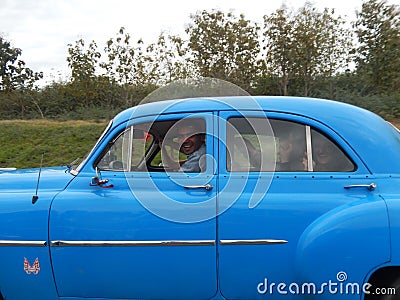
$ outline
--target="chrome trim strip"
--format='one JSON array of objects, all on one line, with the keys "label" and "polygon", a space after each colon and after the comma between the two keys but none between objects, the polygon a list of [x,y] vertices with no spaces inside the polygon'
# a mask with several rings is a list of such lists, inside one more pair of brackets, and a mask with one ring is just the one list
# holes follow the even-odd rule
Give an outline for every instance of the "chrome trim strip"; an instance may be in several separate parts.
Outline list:
[{"label": "chrome trim strip", "polygon": [[0,172],[7,172],[16,170],[18,168],[12,167],[6,167],[4,168],[0,168]]},{"label": "chrome trim strip", "polygon": [[[128,159],[127,163],[127,167],[125,169],[129,167],[128,172],[131,172],[132,161],[133,143],[133,139],[134,131],[133,126],[130,126],[129,133],[128,148],[127,159]],[[124,152],[123,149],[122,151]],[[124,141],[123,143],[125,143]]]},{"label": "chrome trim strip", "polygon": [[306,142],[307,160],[307,168],[309,172],[313,172],[313,166],[312,147],[311,134],[311,130],[310,126],[307,125],[306,128]]},{"label": "chrome trim strip", "polygon": [[43,247],[47,246],[47,241],[32,241],[14,240],[0,240],[0,247],[7,246],[18,246],[37,247]]},{"label": "chrome trim strip", "polygon": [[66,247],[70,246],[75,247],[108,247],[115,246],[124,247],[147,246],[215,246],[215,240],[171,240],[149,241],[72,241],[58,240],[51,242],[51,246],[56,247]]},{"label": "chrome trim strip", "polygon": [[280,244],[284,244],[289,242],[287,240],[267,239],[252,239],[250,240],[220,240],[220,245],[265,245]]}]

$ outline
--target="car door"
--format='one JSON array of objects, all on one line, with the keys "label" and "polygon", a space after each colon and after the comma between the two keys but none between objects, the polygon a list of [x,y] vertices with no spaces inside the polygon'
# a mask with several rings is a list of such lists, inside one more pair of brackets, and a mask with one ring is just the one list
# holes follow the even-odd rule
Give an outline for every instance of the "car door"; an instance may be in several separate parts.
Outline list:
[{"label": "car door", "polygon": [[[336,133],[316,121],[289,114],[269,113],[267,118],[255,112],[242,116],[234,112],[223,112],[220,117],[227,122],[221,122],[219,130],[222,134],[220,157],[219,184],[219,205],[235,199],[227,210],[219,216],[218,226],[219,279],[222,296],[231,299],[254,299],[267,297],[271,299],[327,299],[338,296],[341,290],[350,299],[360,299],[361,291],[348,291],[345,284],[349,284],[360,289],[365,276],[373,267],[389,259],[389,240],[386,207],[373,185],[374,179],[354,152]],[[319,137],[326,140],[336,154],[333,166],[324,168],[317,163]],[[264,152],[264,158],[255,160],[254,149]],[[253,144],[243,155],[243,148],[249,141]],[[269,126],[263,123],[269,123],[273,131],[264,130]],[[241,146],[236,144],[238,139],[242,141]],[[288,165],[287,157],[293,159]],[[286,153],[291,146],[291,155]]]},{"label": "car door", "polygon": [[[132,298],[139,299],[204,299],[212,297],[217,291],[216,256],[216,220],[212,217],[216,209],[216,169],[214,165],[213,113],[195,114],[205,125],[207,162],[205,171],[200,173],[187,173],[170,171],[157,160],[157,149],[163,125],[185,118],[191,119],[189,114],[172,114],[139,118],[115,128],[109,133],[85,166],[67,188],[54,199],[50,215],[51,256],[58,293],[62,297],[80,297],[118,299]],[[93,181],[96,167],[98,175]]]}]

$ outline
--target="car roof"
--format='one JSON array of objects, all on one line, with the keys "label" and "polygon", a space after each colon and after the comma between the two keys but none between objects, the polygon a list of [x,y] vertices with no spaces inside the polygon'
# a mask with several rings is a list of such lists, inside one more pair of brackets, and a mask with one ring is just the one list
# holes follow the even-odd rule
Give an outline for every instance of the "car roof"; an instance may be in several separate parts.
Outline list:
[{"label": "car roof", "polygon": [[171,113],[185,113],[235,110],[246,111],[259,110],[303,116],[323,124],[341,136],[358,154],[372,173],[400,173],[400,133],[379,116],[369,111],[353,105],[335,101],[322,99],[301,97],[263,96],[234,96],[232,97],[204,97],[161,101],[143,104],[127,109],[115,117],[114,123],[119,124],[135,117]]}]

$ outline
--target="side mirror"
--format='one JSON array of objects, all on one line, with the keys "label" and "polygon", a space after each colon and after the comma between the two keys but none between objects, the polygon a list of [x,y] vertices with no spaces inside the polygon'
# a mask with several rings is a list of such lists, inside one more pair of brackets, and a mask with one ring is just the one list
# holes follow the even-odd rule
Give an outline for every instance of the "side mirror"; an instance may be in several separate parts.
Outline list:
[{"label": "side mirror", "polygon": [[113,188],[114,186],[113,184],[107,185],[106,184],[110,181],[107,179],[101,179],[101,176],[99,172],[98,167],[95,168],[96,172],[96,176],[94,177],[92,177],[92,179],[90,183],[90,186],[98,186],[104,188]]}]

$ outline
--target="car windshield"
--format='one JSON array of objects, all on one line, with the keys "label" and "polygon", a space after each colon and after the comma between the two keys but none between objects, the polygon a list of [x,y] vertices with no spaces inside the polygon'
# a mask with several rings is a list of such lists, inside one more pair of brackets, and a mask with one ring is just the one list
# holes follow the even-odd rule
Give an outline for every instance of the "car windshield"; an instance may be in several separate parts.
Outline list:
[{"label": "car windshield", "polygon": [[86,160],[90,155],[96,148],[99,143],[109,130],[111,128],[113,121],[111,120],[99,138],[96,143],[93,147],[88,153],[89,154],[85,155],[81,162],[77,165],[71,166],[71,170],[70,173],[74,175],[77,175],[83,166],[85,164]]}]

